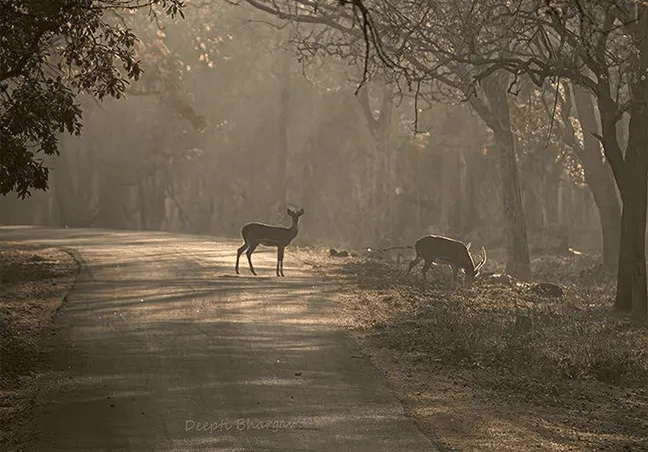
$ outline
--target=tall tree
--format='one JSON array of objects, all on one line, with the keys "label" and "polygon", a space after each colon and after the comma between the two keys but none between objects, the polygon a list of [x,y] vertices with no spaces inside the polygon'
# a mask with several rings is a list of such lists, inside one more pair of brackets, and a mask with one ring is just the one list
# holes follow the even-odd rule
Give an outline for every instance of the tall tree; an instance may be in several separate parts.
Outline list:
[{"label": "tall tree", "polygon": [[[591,94],[576,84],[573,88],[574,104],[582,130],[583,143],[578,154],[583,164],[586,182],[591,191],[599,212],[602,233],[603,263],[605,267],[613,269],[618,266],[621,232],[621,211],[613,175],[610,167],[602,155],[600,142],[594,137],[598,132],[598,126],[595,113],[595,106]],[[569,121],[563,121],[564,124],[569,124]]]},{"label": "tall tree", "polygon": [[43,164],[43,155],[58,155],[58,134],[62,132],[79,135],[81,131],[82,108],[76,98],[83,93],[99,99],[106,97],[121,98],[129,80],[138,78],[142,71],[135,49],[137,38],[121,18],[120,14],[143,8],[153,14],[159,5],[169,16],[182,15],[183,0],[152,0],[144,3],[137,1],[89,0],[41,1],[21,0],[0,1],[0,194],[16,191],[22,197],[28,196],[31,189],[47,189],[48,169]]},{"label": "tall tree", "polygon": [[[520,0],[504,7],[496,1],[475,1],[485,10],[492,11],[489,23],[498,24],[497,30],[485,26],[480,32],[497,33],[504,29],[515,38],[506,52],[500,52],[495,45],[478,55],[466,53],[462,59],[484,68],[479,77],[485,77],[504,68],[517,76],[525,74],[540,86],[549,78],[569,80],[591,93],[595,98],[601,124],[601,133],[592,133],[602,142],[606,160],[610,166],[623,203],[622,210],[617,290],[614,307],[631,313],[639,323],[648,319],[648,302],[645,257],[646,203],[648,185],[648,88],[648,7],[632,0],[612,0],[604,2],[586,2],[579,0],[556,2]],[[618,137],[617,124],[625,112],[630,116],[627,145],[622,146]]]}]

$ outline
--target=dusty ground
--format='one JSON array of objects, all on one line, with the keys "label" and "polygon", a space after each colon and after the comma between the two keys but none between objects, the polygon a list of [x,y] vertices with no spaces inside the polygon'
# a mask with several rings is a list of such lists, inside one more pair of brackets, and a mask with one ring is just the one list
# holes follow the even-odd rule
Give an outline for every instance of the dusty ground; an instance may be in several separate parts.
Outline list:
[{"label": "dusty ground", "polygon": [[12,450],[20,440],[17,435],[20,425],[28,421],[34,398],[39,388],[40,378],[44,370],[39,348],[40,341],[45,339],[48,324],[71,288],[78,271],[78,265],[70,254],[55,248],[20,245],[9,242],[0,242],[0,444],[3,444],[3,450]]},{"label": "dusty ground", "polygon": [[[564,299],[544,299],[531,294],[524,287],[483,281],[471,289],[451,291],[446,283],[450,272],[440,267],[429,272],[429,285],[423,285],[417,275],[405,275],[406,264],[397,265],[358,258],[331,258],[326,252],[312,253],[307,258],[332,278],[345,278],[349,285],[338,298],[341,317],[346,320],[348,329],[387,377],[409,415],[441,450],[490,451],[587,451],[648,450],[648,329],[635,326],[610,310],[614,279],[592,266],[595,261],[587,256],[546,256],[532,262],[538,278],[563,284],[566,291]],[[497,260],[486,270],[497,270]]]}]

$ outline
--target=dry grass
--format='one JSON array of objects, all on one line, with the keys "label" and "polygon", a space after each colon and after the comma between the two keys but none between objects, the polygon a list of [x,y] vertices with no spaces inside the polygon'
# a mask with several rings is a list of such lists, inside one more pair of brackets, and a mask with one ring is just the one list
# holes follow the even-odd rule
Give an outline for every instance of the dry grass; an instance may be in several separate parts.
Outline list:
[{"label": "dry grass", "polygon": [[3,451],[19,450],[21,441],[18,435],[20,425],[29,419],[29,412],[38,388],[38,382],[43,370],[40,351],[46,327],[61,304],[63,298],[71,288],[78,270],[78,264],[69,254],[55,248],[31,247],[4,242],[0,246],[0,441]]},{"label": "dry grass", "polygon": [[[648,450],[648,328],[632,326],[629,320],[611,311],[613,279],[599,268],[592,269],[593,258],[581,256],[546,256],[533,262],[535,273],[541,280],[563,283],[565,299],[548,299],[532,294],[525,285],[480,281],[471,289],[449,290],[449,270],[442,268],[430,272],[428,285],[424,285],[417,275],[406,275],[403,269],[381,262],[358,259],[321,259],[323,269],[331,276],[344,277],[348,283],[340,297],[340,305],[349,327],[388,377],[412,417],[445,450],[517,451],[522,450]],[[497,270],[497,259],[488,263]]]}]

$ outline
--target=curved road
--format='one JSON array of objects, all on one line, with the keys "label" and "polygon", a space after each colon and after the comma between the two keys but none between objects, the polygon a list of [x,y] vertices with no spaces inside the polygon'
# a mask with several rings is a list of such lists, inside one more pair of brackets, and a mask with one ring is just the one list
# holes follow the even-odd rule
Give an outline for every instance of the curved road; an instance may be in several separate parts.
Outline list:
[{"label": "curved road", "polygon": [[407,418],[368,359],[362,356],[335,319],[332,303],[326,293],[336,290],[287,253],[284,279],[274,277],[275,252],[255,252],[254,259],[260,277],[253,277],[245,264],[239,277],[232,270],[239,241],[217,240],[210,237],[91,229],[54,229],[0,226],[0,239],[53,245],[65,248],[82,258],[82,273],[57,316],[47,352],[53,376],[36,401],[33,431],[27,450],[40,452],[147,451],[376,451],[412,452],[436,450]]}]

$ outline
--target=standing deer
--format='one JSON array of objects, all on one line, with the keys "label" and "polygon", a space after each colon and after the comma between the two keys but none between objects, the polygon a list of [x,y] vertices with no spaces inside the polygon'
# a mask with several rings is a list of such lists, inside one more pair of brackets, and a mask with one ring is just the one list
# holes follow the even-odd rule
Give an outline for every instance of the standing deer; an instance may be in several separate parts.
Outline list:
[{"label": "standing deer", "polygon": [[477,276],[482,266],[486,263],[487,257],[485,248],[483,246],[480,251],[481,260],[476,266],[469,251],[471,243],[466,245],[459,241],[442,236],[428,235],[417,240],[414,247],[416,254],[415,259],[409,263],[408,274],[423,258],[424,264],[422,271],[423,278],[425,281],[426,274],[433,262],[451,265],[450,266],[453,272],[452,281],[453,286],[455,286],[459,269],[463,270],[466,276],[466,283],[469,287]]},{"label": "standing deer", "polygon": [[242,253],[246,252],[251,272],[256,276],[256,273],[252,265],[251,256],[259,244],[266,246],[277,246],[277,263],[276,272],[277,276],[284,276],[283,271],[283,266],[284,250],[298,234],[298,223],[300,216],[304,214],[304,209],[299,209],[297,212],[287,208],[287,212],[292,219],[292,225],[288,228],[279,226],[275,226],[254,222],[245,224],[240,231],[245,243],[238,249],[235,269],[237,274],[239,274],[239,259]]}]

